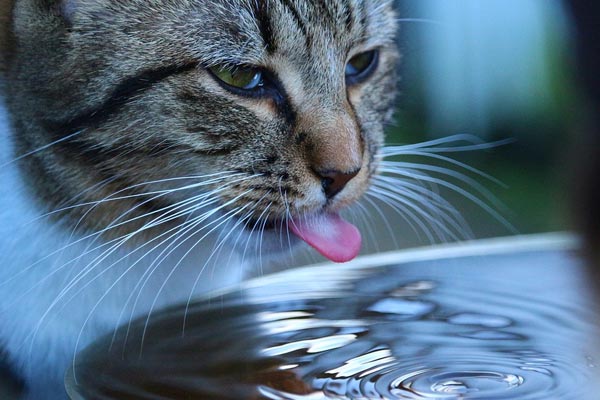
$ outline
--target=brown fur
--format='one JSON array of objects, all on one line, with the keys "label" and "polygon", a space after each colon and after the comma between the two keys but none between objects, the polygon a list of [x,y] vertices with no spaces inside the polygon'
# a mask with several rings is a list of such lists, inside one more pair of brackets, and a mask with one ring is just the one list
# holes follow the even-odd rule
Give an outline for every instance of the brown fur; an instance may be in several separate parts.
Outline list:
[{"label": "brown fur", "polygon": [[[395,16],[389,3],[370,16],[369,11],[385,1],[375,0],[350,11],[331,0],[323,3],[324,9],[315,10],[302,0],[288,2],[268,1],[268,9],[256,8],[254,1],[239,0],[237,4],[214,1],[158,0],[149,5],[146,1],[104,1],[76,0],[74,13],[61,13],[60,4],[43,0],[21,0],[14,9],[13,33],[19,39],[6,93],[19,153],[27,153],[58,140],[56,144],[21,161],[38,203],[49,211],[80,202],[95,202],[118,193],[139,196],[94,207],[76,207],[60,214],[69,226],[85,217],[77,226],[94,232],[125,213],[142,219],[109,231],[112,236],[119,236],[139,228],[151,218],[148,213],[201,192],[197,190],[173,194],[154,201],[142,193],[176,186],[172,184],[142,184],[149,181],[232,170],[251,179],[236,183],[232,177],[207,189],[228,188],[219,194],[221,204],[230,202],[226,209],[249,207],[257,218],[268,207],[267,217],[271,220],[283,219],[289,209],[293,215],[336,211],[354,202],[364,193],[375,170],[375,155],[383,141],[383,125],[390,118],[394,95],[396,52],[394,40]],[[283,98],[264,96],[260,99],[244,97],[224,89],[207,71],[206,65],[240,63],[261,65],[277,74]],[[351,55],[378,47],[381,56],[378,69],[364,82],[346,89],[343,69]],[[361,170],[334,199],[317,198],[321,185],[320,170],[347,173]],[[2,15],[8,15],[11,7],[5,6]]]},{"label": "brown fur", "polygon": [[[125,320],[186,299],[191,295],[222,287],[259,272],[263,254],[280,267],[298,238],[285,234],[287,223],[305,217],[334,213],[356,202],[368,189],[377,168],[384,126],[391,119],[395,94],[397,53],[395,34],[397,20],[391,0],[20,0],[2,4],[2,42],[2,97],[12,126],[2,149],[15,149],[2,180],[6,234],[0,244],[10,285],[0,285],[6,324],[0,324],[1,339],[28,387],[29,399],[59,398],[65,372],[78,346]],[[229,86],[213,72],[229,68],[250,68],[264,75],[262,85],[251,91]],[[349,61],[368,51],[371,69],[362,76],[348,67]],[[334,218],[313,218],[326,224]]]}]

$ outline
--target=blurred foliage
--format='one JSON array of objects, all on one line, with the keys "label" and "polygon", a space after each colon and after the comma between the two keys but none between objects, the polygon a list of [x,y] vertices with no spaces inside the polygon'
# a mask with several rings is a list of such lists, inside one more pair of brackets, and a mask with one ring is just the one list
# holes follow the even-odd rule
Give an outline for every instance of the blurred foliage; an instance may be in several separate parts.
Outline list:
[{"label": "blurred foliage", "polygon": [[[400,45],[403,55],[401,70],[401,93],[394,126],[388,130],[387,143],[400,144],[421,142],[437,137],[466,133],[482,137],[487,142],[513,137],[515,142],[488,150],[465,153],[452,153],[452,157],[493,176],[505,184],[504,188],[485,180],[479,179],[507,207],[498,211],[521,233],[530,233],[570,229],[569,207],[570,153],[572,145],[572,133],[579,111],[579,95],[575,89],[575,82],[572,50],[567,39],[558,35],[548,41],[547,58],[544,62],[549,78],[549,96],[518,113],[493,115],[485,132],[466,121],[458,121],[449,126],[436,126],[435,133],[431,131],[430,115],[428,115],[424,85],[427,56],[418,39],[422,29],[431,29],[425,24],[414,23],[403,26]],[[463,213],[478,237],[505,235],[510,233],[502,224],[462,197],[446,192],[445,196]]]}]

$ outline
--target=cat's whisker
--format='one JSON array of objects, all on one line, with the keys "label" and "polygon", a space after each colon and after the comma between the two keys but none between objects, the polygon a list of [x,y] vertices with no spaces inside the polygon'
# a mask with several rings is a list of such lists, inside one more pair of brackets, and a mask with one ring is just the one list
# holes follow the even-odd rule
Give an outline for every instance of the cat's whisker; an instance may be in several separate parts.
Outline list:
[{"label": "cat's whisker", "polygon": [[[165,286],[186,257],[191,253],[202,240],[243,211],[252,204],[251,203],[247,203],[241,207],[226,212],[223,216],[217,218],[223,220],[213,227],[192,245],[189,248],[180,258],[178,262],[173,266],[156,293],[147,314],[142,332],[140,343],[140,357],[142,353],[149,322],[152,314],[156,306],[156,303]],[[190,303],[191,297],[195,291],[199,279],[216,252],[222,245],[232,232],[234,230],[230,230],[223,240],[222,239],[212,251],[210,255],[201,268],[196,279],[193,284],[190,293],[186,306],[186,310]],[[249,190],[236,198],[236,202],[240,198],[253,190]],[[188,237],[177,246],[190,239]],[[236,225],[242,222],[241,220],[237,220]]]},{"label": "cat's whisker", "polygon": [[[473,201],[480,207],[486,203],[473,195],[465,196],[466,191],[450,182],[445,179],[441,180],[420,172],[421,170],[441,174],[458,180],[468,185],[484,196],[484,198],[498,209],[505,209],[505,207],[491,192],[478,182],[462,173],[439,166],[397,162],[393,161],[381,161],[381,172],[405,176],[445,187]],[[506,140],[490,143],[479,143],[474,146],[436,147],[429,146],[443,144],[449,140],[455,141],[455,139],[473,141],[477,138],[458,136],[440,139],[434,141],[426,142],[427,146],[417,150],[411,149],[416,146],[390,146],[382,150],[382,157],[397,156],[416,156],[438,160],[459,167],[493,182],[502,187],[506,187],[503,183],[486,173],[449,157],[439,155],[438,152],[481,150],[481,146],[490,147],[495,147],[509,143],[512,140]],[[441,206],[456,216],[459,224],[467,231],[468,225],[459,212],[440,196],[431,192]],[[512,226],[490,207],[485,210],[495,218],[502,220],[504,225],[513,230]],[[378,178],[389,183],[394,183],[384,176],[383,176]],[[411,187],[416,190],[416,184]],[[419,171],[415,177],[415,171]],[[405,187],[411,184],[405,183]]]},{"label": "cat's whisker", "polygon": [[[395,153],[388,155],[384,154],[379,156],[382,158],[385,158],[393,156],[415,156],[434,159],[442,161],[462,168],[466,170],[482,177],[505,189],[508,188],[503,182],[492,176],[480,170],[469,165],[449,157],[443,156],[437,153],[432,153],[425,151],[404,151],[402,152]],[[384,163],[394,162],[389,160],[385,160]]]},{"label": "cat's whisker", "polygon": [[[71,241],[74,232],[72,232],[66,245],[54,250],[39,258],[34,262],[2,282],[0,282],[0,286],[8,284],[38,265],[50,258],[57,255],[67,249],[85,241],[91,238],[97,237],[110,229],[106,226],[104,229],[79,237],[76,241]],[[125,225],[127,223],[135,221],[145,217],[149,214],[146,214],[123,222],[117,225],[113,225],[111,229]],[[154,211],[151,213],[157,213],[162,211],[166,208],[176,207],[176,204]],[[86,252],[80,254],[77,258],[72,260],[75,261],[88,254],[87,249]],[[103,243],[100,247],[108,245],[115,240],[119,238]],[[76,223],[80,224],[85,215]],[[96,248],[92,250],[98,249]]]},{"label": "cat's whisker", "polygon": [[[232,274],[237,272],[237,276],[234,282],[240,282],[243,280],[245,267],[245,261],[243,257],[238,257],[240,262],[235,263],[234,255],[239,256],[240,253],[231,251],[228,258],[225,264],[228,268],[232,268]],[[243,222],[243,226],[238,229],[239,230],[238,234],[233,241],[232,248],[237,249],[242,249],[241,243],[244,233],[248,233],[248,227],[252,216],[254,212],[252,208],[239,218]],[[256,202],[254,206],[260,203]]]},{"label": "cat's whisker", "polygon": [[[477,144],[469,145],[464,145],[448,147],[439,147],[435,146],[429,147],[427,146],[423,147],[418,147],[421,151],[425,151],[431,153],[446,153],[469,152],[487,150],[506,145],[516,142],[514,141],[516,140],[508,138],[510,139],[504,139],[493,142],[486,142]],[[403,146],[398,147],[405,147],[405,145],[401,145]]]},{"label": "cat's whisker", "polygon": [[[72,198],[71,201],[72,202],[76,199],[82,197],[87,193],[94,192],[95,190],[99,190],[116,179],[120,176],[116,174],[111,177],[104,180],[99,184],[93,185]],[[58,248],[59,254],[55,255],[57,256],[55,260],[50,268],[51,272],[57,268],[57,264],[63,259],[64,254],[67,250],[67,246],[62,246],[62,250]],[[73,238],[75,235],[75,228],[73,228],[70,233],[66,243],[70,243],[73,242]],[[22,226],[33,225],[33,221],[29,222]],[[39,220],[44,217],[38,217],[33,220]],[[37,259],[38,263],[43,260]],[[75,225],[78,226],[79,222]]]},{"label": "cat's whisker", "polygon": [[[47,308],[40,318],[32,334],[31,345],[32,347],[37,333],[41,328],[43,323],[47,318],[52,310],[54,310],[58,304],[73,287],[78,283],[97,266],[100,265],[101,260],[94,263],[92,262],[85,267],[64,287]],[[119,261],[125,258],[139,249],[136,249],[107,267],[89,281],[73,294],[71,296],[56,312],[58,313],[71,301],[80,293],[84,291],[86,288],[107,271],[111,268]],[[101,256],[108,256],[126,241],[117,244],[116,247],[109,249],[101,254]],[[130,266],[132,269],[137,263],[137,262]]]},{"label": "cat's whisker", "polygon": [[277,186],[280,198],[283,204],[284,210],[284,215],[280,222],[280,244],[282,241],[281,237],[283,230],[283,225],[285,222],[285,230],[287,237],[288,247],[290,256],[292,256],[292,247],[290,235],[289,223],[292,219],[290,210],[290,206],[289,202],[287,198],[287,193],[283,191],[281,181],[282,183],[282,179],[280,178]]},{"label": "cat's whisker", "polygon": [[422,174],[420,178],[422,180],[427,180],[425,177],[431,178],[431,175],[421,171],[431,172],[448,177],[453,178],[461,182],[466,184],[478,192],[491,202],[497,202],[497,198],[487,189],[481,184],[468,176],[457,171],[451,170],[447,168],[432,165],[407,162],[385,161],[381,163],[380,171],[384,173],[390,173],[394,174],[406,172],[413,173],[417,171]]},{"label": "cat's whisker", "polygon": [[[271,191],[267,191],[263,196],[253,202],[249,210],[243,215],[239,219],[244,221],[243,227],[239,231],[235,239],[233,248],[238,248],[237,245],[239,241],[245,232],[247,232],[248,225],[252,216],[254,212],[254,208],[258,205],[263,201],[265,197],[271,193]],[[234,253],[231,251],[227,264],[231,264],[232,258]],[[243,264],[243,258],[242,261]]]},{"label": "cat's whisker", "polygon": [[[436,235],[440,240],[444,241],[447,235],[454,238],[454,234],[441,222],[427,213],[424,209],[398,193],[390,191],[384,188],[378,187],[374,185],[371,190],[372,193],[376,193],[385,196],[390,199],[403,204],[411,210],[408,215],[412,215],[413,219],[427,236],[431,243],[435,243],[434,239],[430,234],[423,221],[427,222]],[[422,218],[416,218],[417,214]]]},{"label": "cat's whisker", "polygon": [[[165,236],[175,232],[175,236],[180,230],[182,226],[178,225],[147,241],[143,244],[120,258],[114,262],[99,274],[101,275],[106,271],[116,264],[126,259],[134,253],[149,245]],[[210,210],[200,215],[193,218],[189,223],[201,223],[231,203],[230,201],[218,207]],[[144,226],[137,231],[127,235],[119,242],[114,246],[118,246],[110,251],[113,252],[120,246],[133,237],[144,230]],[[172,235],[164,239],[157,245],[153,247],[138,259],[135,264],[140,261],[154,250],[168,241],[172,238]],[[201,202],[200,203],[189,207],[183,215],[186,215],[199,208],[205,206],[205,203]],[[105,260],[110,254],[105,254],[103,253],[100,260],[96,259],[92,261],[92,269],[101,262]],[[84,270],[88,269],[87,266]],[[94,280],[98,277],[97,275]]]},{"label": "cat's whisker", "polygon": [[[205,218],[199,216],[187,221],[177,228],[175,233],[155,246],[139,258],[140,261],[153,251],[165,243],[170,242],[155,258],[155,259],[149,266],[139,280],[125,304],[128,304],[133,294],[137,293],[135,301],[131,309],[129,321],[125,338],[126,343],[128,334],[135,310],[142,292],[149,279],[154,272],[166,258],[187,241],[192,239],[196,233],[200,233],[205,228],[219,221],[217,220],[213,221],[196,232],[189,234],[198,226],[204,222]],[[185,237],[184,241],[179,241],[181,237]],[[118,318],[120,322],[121,317]]]},{"label": "cat's whisker", "polygon": [[153,228],[157,226],[180,218],[198,207],[198,201],[206,201],[206,206],[218,202],[218,198],[215,195],[226,190],[228,186],[240,180],[231,182],[225,187],[218,188],[169,205],[143,214],[133,218],[120,222],[117,221],[156,198],[151,198],[135,205],[123,213],[115,219],[107,226],[101,230],[94,233],[94,237],[92,241],[88,246],[93,245],[100,237],[104,233],[139,220],[146,219],[155,214],[160,214],[155,219],[146,223],[147,229]]},{"label": "cat's whisker", "polygon": [[[150,253],[146,253],[145,255],[133,264],[126,268],[124,272],[119,275],[105,291],[91,309],[83,323],[77,338],[74,350],[75,354],[76,354],[84,330],[95,311],[112,290],[141,259]],[[213,227],[200,238],[192,248],[202,241],[206,237],[225,222],[227,219],[225,216],[237,210],[233,210],[204,226],[202,229],[206,228],[213,224],[217,223],[217,225]],[[249,189],[236,197],[217,208],[204,213],[201,217],[203,218],[207,218],[233,203],[253,190]],[[149,315],[151,314],[156,302],[157,297],[156,296],[149,311]],[[142,348],[145,335],[145,328],[142,337],[141,346]],[[183,257],[187,256],[191,250],[190,248]],[[75,368],[75,364],[76,358],[73,361],[73,368]],[[176,264],[180,266],[181,261]],[[163,282],[162,289],[166,283]],[[93,280],[98,279],[97,275]],[[224,221],[218,222],[224,218]]]},{"label": "cat's whisker", "polygon": [[53,146],[72,139],[77,136],[84,132],[84,130],[80,130],[65,136],[61,138],[39,147],[35,149],[20,155],[0,165],[0,169],[4,169],[4,168],[33,155],[40,152],[48,149]]},{"label": "cat's whisker", "polygon": [[[214,255],[216,250],[214,248],[209,257],[204,264],[197,275],[197,276],[191,289],[186,303],[186,307],[184,311],[184,318],[182,330],[182,335],[186,334],[185,333],[185,329],[187,321],[187,315],[192,298],[194,292],[199,282],[201,276],[210,260]],[[236,213],[231,215],[226,221],[236,216],[238,212],[242,211],[252,203],[248,203],[240,209],[236,210]],[[236,222],[236,226],[244,221],[240,219]],[[258,222],[258,219],[252,228],[252,232],[254,231],[255,227]],[[221,241],[216,247],[221,247],[223,242],[225,241]],[[233,230],[226,236],[228,237]],[[200,242],[198,242],[193,246],[195,246]],[[249,242],[251,236],[248,239]]]},{"label": "cat's whisker", "polygon": [[[94,244],[101,234],[113,229],[117,228],[128,223],[133,222],[142,218],[146,218],[152,214],[164,212],[166,210],[172,211],[180,207],[187,202],[184,201],[168,206],[122,222],[116,225],[115,222],[122,218],[134,209],[142,205],[139,204],[125,212],[115,219],[106,227],[101,230],[82,237],[74,241],[71,240],[74,234],[75,228],[73,230],[69,239],[69,243],[61,248],[45,256],[45,258],[52,256],[59,252],[63,251],[67,248],[91,238],[93,239],[86,247],[83,253],[74,259],[72,260],[74,261],[88,254],[90,247],[94,245]],[[100,247],[108,245],[114,241],[112,240],[102,244]],[[211,195],[212,191],[207,194],[202,194],[201,196],[207,197]],[[81,223],[82,219],[87,215],[87,213],[78,221],[77,226]],[[179,215],[171,217],[175,220]],[[158,222],[159,221],[155,220],[149,223]],[[37,263],[43,261],[43,259],[37,261]],[[95,247],[92,251],[97,249],[99,247]],[[118,238],[114,240],[120,240]],[[153,199],[152,197],[149,201]],[[146,202],[141,203],[145,204]]]},{"label": "cat's whisker", "polygon": [[403,162],[382,162],[380,169],[381,172],[386,173],[407,176],[408,173],[414,178],[417,174],[420,181],[428,181],[434,183],[438,181],[443,181],[447,187],[452,186],[458,188],[459,186],[455,185],[448,179],[439,179],[423,171],[431,172],[454,179],[469,186],[485,198],[484,199],[498,209],[504,209],[505,207],[490,191],[478,182],[462,173],[445,168],[436,166]]},{"label": "cat's whisker", "polygon": [[438,193],[413,183],[404,179],[384,176],[380,176],[374,181],[374,185],[384,189],[412,199],[421,203],[427,207],[433,207],[437,212],[441,213],[440,217],[444,218],[460,227],[457,231],[466,232],[471,232],[468,224],[464,218],[458,210]]},{"label": "cat's whisker", "polygon": [[[206,206],[218,200],[212,198],[220,190],[214,190],[161,208],[121,222],[117,222],[135,210],[161,196],[157,195],[140,203],[137,204],[124,212],[105,227],[87,236],[91,239],[81,254],[83,256],[89,254],[90,250],[104,233],[136,221],[150,217],[155,214],[159,214],[159,216],[147,223],[148,229],[155,226],[175,220],[189,212],[191,208],[185,208],[190,204],[194,204],[192,208],[196,207],[198,201],[207,199]],[[86,237],[76,241],[71,240],[77,227],[86,216],[87,212],[78,222],[73,230],[69,239],[70,247],[77,242],[87,239]],[[102,245],[114,242],[110,240],[104,242]],[[99,246],[95,246],[91,251],[93,251]],[[118,237],[116,241],[120,240]]]},{"label": "cat's whisker", "polygon": [[[259,199],[247,204],[249,209],[245,214],[240,217],[234,215],[235,219],[230,217],[230,223],[232,218],[234,219],[234,223],[233,227],[224,229],[223,232],[228,232],[225,236],[219,238],[217,246],[211,253],[210,258],[218,259],[225,243],[229,237],[235,230],[239,228],[239,233],[238,234],[234,242],[233,248],[236,248],[239,241],[242,235],[246,229],[255,212],[254,207],[261,203],[265,197],[272,192],[268,191]],[[255,225],[258,224],[263,215],[267,218],[272,202],[269,203],[263,210],[263,211],[255,221]],[[231,264],[232,258],[234,253],[232,251],[228,259],[227,267]],[[215,267],[214,262],[211,278],[213,279]],[[240,268],[244,267],[243,259],[240,264]],[[243,227],[239,227],[243,222]]]},{"label": "cat's whisker", "polygon": [[[258,217],[254,219],[254,223],[247,237],[242,254],[240,263],[242,268],[245,264],[245,259],[250,243],[251,239],[253,239],[256,233],[258,234],[257,228],[261,223],[261,219],[264,217],[266,221],[268,219],[270,210],[273,204],[273,201],[269,201],[269,202]],[[269,190],[258,200],[256,204],[260,204],[267,196],[272,194],[273,190]],[[248,226],[246,222],[244,229]],[[255,250],[256,253],[256,247]]]},{"label": "cat's whisker", "polygon": [[263,213],[259,216],[259,221],[263,218],[263,220],[260,231],[258,244],[259,248],[259,276],[263,276],[264,274],[264,269],[262,255],[263,244],[265,228],[268,221],[267,214]]},{"label": "cat's whisker", "polygon": [[436,20],[423,18],[397,18],[396,21],[402,23],[423,23],[433,25],[444,26],[448,26],[448,24]]},{"label": "cat's whisker", "polygon": [[[59,267],[54,268],[40,280],[30,287],[31,288],[22,295],[25,295],[43,283],[61,270],[90,254],[105,247],[109,247],[107,251],[118,248],[124,242],[123,238],[128,235],[122,236],[106,241],[95,247],[90,249],[91,245],[95,242],[94,236],[97,234],[87,235],[87,238],[94,238],[91,244],[88,244],[84,250],[75,257],[65,262]],[[158,224],[161,222],[167,222],[176,219],[187,212],[191,211],[195,207],[191,207],[188,209],[183,211],[177,217],[173,216],[167,220],[162,221],[158,218],[151,222]],[[68,247],[73,245],[74,241],[45,256],[44,258],[48,258],[64,250]],[[101,258],[105,253],[103,252],[90,263],[93,264]],[[14,276],[1,284],[7,284],[11,280],[18,278],[18,276]],[[39,260],[28,267],[28,269],[32,268],[43,260]],[[134,232],[130,237],[127,237],[125,241],[142,231],[142,230]],[[208,205],[218,200],[212,200],[205,203]],[[77,242],[83,241],[83,238],[76,241]],[[81,273],[85,272],[85,268],[80,272]]]},{"label": "cat's whisker", "polygon": [[[379,216],[391,238],[393,242],[394,248],[400,248],[397,241],[396,234],[392,228],[386,216],[378,205],[369,197],[367,192],[363,199],[369,204],[371,208],[375,210]],[[375,239],[376,241],[376,236]]]},{"label": "cat's whisker", "polygon": [[459,211],[440,195],[438,193],[404,179],[394,177],[382,176],[375,177],[375,180],[377,185],[381,188],[397,192],[402,195],[405,193],[413,193],[423,199],[423,202],[432,203],[437,207],[448,212],[452,217],[465,231],[470,232],[470,229],[466,221]]},{"label": "cat's whisker", "polygon": [[[245,209],[253,207],[257,202],[253,202],[251,203],[247,203],[240,207],[237,207],[229,211],[221,217],[218,218],[223,219],[221,223],[213,228],[208,232],[187,251],[181,258],[178,264],[182,262],[185,257],[208,235],[218,228],[223,227],[217,239],[217,243],[206,260],[204,265],[200,271],[204,271],[210,260],[219,256],[222,249],[223,245],[229,237],[239,225],[245,222],[245,218],[249,218],[252,214],[252,210],[247,211],[246,216],[238,217]],[[232,228],[224,224],[230,224],[234,219],[234,224]],[[190,293],[191,296],[195,289],[195,284]],[[251,193],[250,189],[247,193]],[[228,232],[224,235],[222,234]],[[240,195],[244,196],[245,194]]]},{"label": "cat's whisker", "polygon": [[[449,181],[433,177],[414,169],[394,167],[393,168],[383,167],[380,171],[411,178],[417,178],[421,180],[430,182],[446,188],[462,196],[475,204],[505,226],[510,231],[516,233],[515,228],[503,217],[494,209],[487,204],[482,199]],[[490,198],[495,204],[497,201],[493,195],[489,195]]]},{"label": "cat's whisker", "polygon": [[[115,325],[113,335],[110,346],[112,348],[118,332],[117,328],[120,324],[124,314],[128,306],[133,299],[133,296],[137,293],[136,299],[131,308],[129,319],[129,323],[126,331],[123,345],[125,349],[135,311],[139,297],[142,291],[140,287],[145,281],[146,276],[150,273],[154,261],[144,272],[139,278],[138,280],[125,301],[117,319]],[[170,241],[175,242],[183,235],[191,229],[194,229],[197,225],[190,221],[192,214],[190,213],[186,219],[182,222],[174,232],[165,239],[151,249],[150,252],[155,250],[165,243]],[[142,260],[145,256],[141,256],[138,260]],[[156,259],[163,253],[161,252]]]},{"label": "cat's whisker", "polygon": [[[241,248],[238,244],[242,237],[244,232],[248,232],[248,226],[254,213],[254,207],[261,204],[266,197],[272,193],[272,190],[268,190],[262,197],[255,201],[246,214],[239,218],[244,221],[244,226],[240,229],[238,234],[234,242],[233,248]],[[245,263],[245,248],[241,257],[240,268],[239,267],[240,272],[238,280],[240,282],[243,278],[243,270]],[[228,266],[232,265],[232,259],[234,254],[235,253],[231,252],[227,264]],[[246,245],[252,236],[252,230],[247,238]],[[270,201],[266,208],[269,209],[273,203]]]},{"label": "cat's whisker", "polygon": [[[117,191],[99,200],[86,202],[68,206],[45,213],[30,222],[32,222],[59,213],[79,208],[92,206],[92,209],[102,204],[143,197],[158,195],[164,195],[186,190],[212,185],[229,178],[242,175],[242,173],[226,172],[220,172],[212,174],[192,176],[169,178],[144,182],[128,186]],[[210,178],[211,179],[175,188],[150,191],[120,196],[118,194],[142,187],[159,184],[170,183],[182,180],[196,180]]]},{"label": "cat's whisker", "polygon": [[[244,247],[244,252],[242,256],[242,265],[244,262],[244,258],[246,254],[246,250],[248,249],[248,244],[256,228],[259,224],[262,217],[264,217],[266,221],[268,218],[270,209],[273,204],[272,200],[263,210],[255,221],[249,236]],[[272,193],[272,190],[269,190],[264,196],[260,198],[259,202],[256,204],[260,204],[264,198]]]},{"label": "cat's whisker", "polygon": [[[372,191],[374,190],[369,189],[369,191],[365,194],[365,198],[372,197],[381,202],[395,212],[406,222],[417,237],[419,241],[422,241],[421,235],[422,229],[420,230],[414,225],[413,221],[417,220],[419,222],[421,221],[406,207],[402,204],[398,204],[396,200],[390,196],[386,196]],[[429,241],[432,241],[433,239],[428,237]]]},{"label": "cat's whisker", "polygon": [[[435,148],[434,146],[444,145],[444,144],[465,142],[472,143],[468,146],[472,146],[489,145],[478,136],[472,135],[464,133],[460,133],[455,135],[446,136],[439,138],[416,143],[404,144],[394,144],[390,143],[381,149],[381,153],[386,153],[395,149],[402,149],[411,150],[425,148]],[[482,150],[479,148],[475,148],[472,150]]]},{"label": "cat's whisker", "polygon": [[376,252],[380,252],[381,250],[377,241],[377,236],[373,227],[373,222],[368,216],[368,210],[366,210],[365,206],[359,202],[354,203],[357,213],[363,222],[363,226],[364,226],[367,232],[367,236],[373,240],[373,245]]},{"label": "cat's whisker", "polygon": [[287,198],[287,193],[284,193],[283,197],[285,209],[285,221],[286,227],[285,229],[287,237],[288,243],[289,253],[291,257],[293,255],[293,251],[291,242],[290,231],[290,222],[294,224],[290,209],[290,204]]},{"label": "cat's whisker", "polygon": [[[403,190],[396,189],[388,191],[397,195],[409,201],[413,201],[423,207],[423,211],[431,216],[431,218],[439,222],[439,226],[444,226],[453,229],[456,235],[450,233],[449,228],[446,233],[456,240],[471,238],[473,235],[469,225],[463,225],[461,220],[450,213],[437,203],[429,201],[427,197],[409,190],[401,191]],[[445,240],[446,236],[439,236],[440,240]],[[387,188],[380,186],[381,189],[387,190]]]},{"label": "cat's whisker", "polygon": [[246,240],[242,254],[241,260],[242,260],[241,264],[243,265],[244,264],[246,255],[251,241],[254,236],[256,228],[257,228],[259,222],[257,218],[253,224],[246,239]]},{"label": "cat's whisker", "polygon": [[[144,226],[136,231],[123,236],[121,240],[110,248],[106,250],[93,260],[76,275],[60,292],[41,317],[35,330],[36,333],[52,309],[64,298],[65,294],[69,291],[97,266],[127,241],[140,232],[144,230]],[[175,230],[179,229],[179,225],[148,241],[120,258],[105,268],[79,289],[65,304],[65,305],[97,279],[118,263],[124,260],[136,252]],[[200,220],[204,220],[228,204],[227,203],[215,209],[213,209],[195,218]],[[149,253],[147,253],[131,265],[121,277],[129,271]],[[110,288],[114,287],[114,283]],[[192,212],[193,206],[190,210]]]}]

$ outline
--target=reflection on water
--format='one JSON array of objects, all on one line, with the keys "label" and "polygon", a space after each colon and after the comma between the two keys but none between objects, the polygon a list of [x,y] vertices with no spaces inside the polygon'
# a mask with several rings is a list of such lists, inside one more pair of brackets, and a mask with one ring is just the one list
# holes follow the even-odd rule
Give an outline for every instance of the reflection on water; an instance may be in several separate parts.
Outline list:
[{"label": "reflection on water", "polygon": [[476,247],[463,251],[463,256],[426,253],[401,256],[403,261],[381,266],[323,266],[291,271],[249,283],[241,290],[194,304],[188,309],[184,327],[185,305],[154,316],[145,330],[144,319],[93,346],[78,356],[74,375],[67,376],[67,385],[73,398],[100,399],[142,398],[147,399],[442,399],[559,399],[596,400],[600,385],[596,362],[599,352],[592,342],[594,324],[599,315],[586,292],[582,266],[574,255],[556,245],[513,246],[509,244],[495,248]]}]

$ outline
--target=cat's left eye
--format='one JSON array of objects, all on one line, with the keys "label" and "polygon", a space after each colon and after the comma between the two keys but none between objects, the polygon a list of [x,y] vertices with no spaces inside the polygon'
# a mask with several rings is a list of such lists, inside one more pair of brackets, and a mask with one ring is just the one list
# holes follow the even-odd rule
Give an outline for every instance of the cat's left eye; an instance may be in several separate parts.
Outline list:
[{"label": "cat's left eye", "polygon": [[375,69],[377,65],[379,55],[377,50],[371,50],[356,55],[349,60],[345,68],[345,73],[348,84],[353,84],[358,83],[370,76]]},{"label": "cat's left eye", "polygon": [[231,68],[220,66],[214,66],[209,69],[215,77],[227,85],[236,89],[246,90],[249,91],[257,89],[263,85],[263,75],[261,69],[250,67],[241,67]]}]

